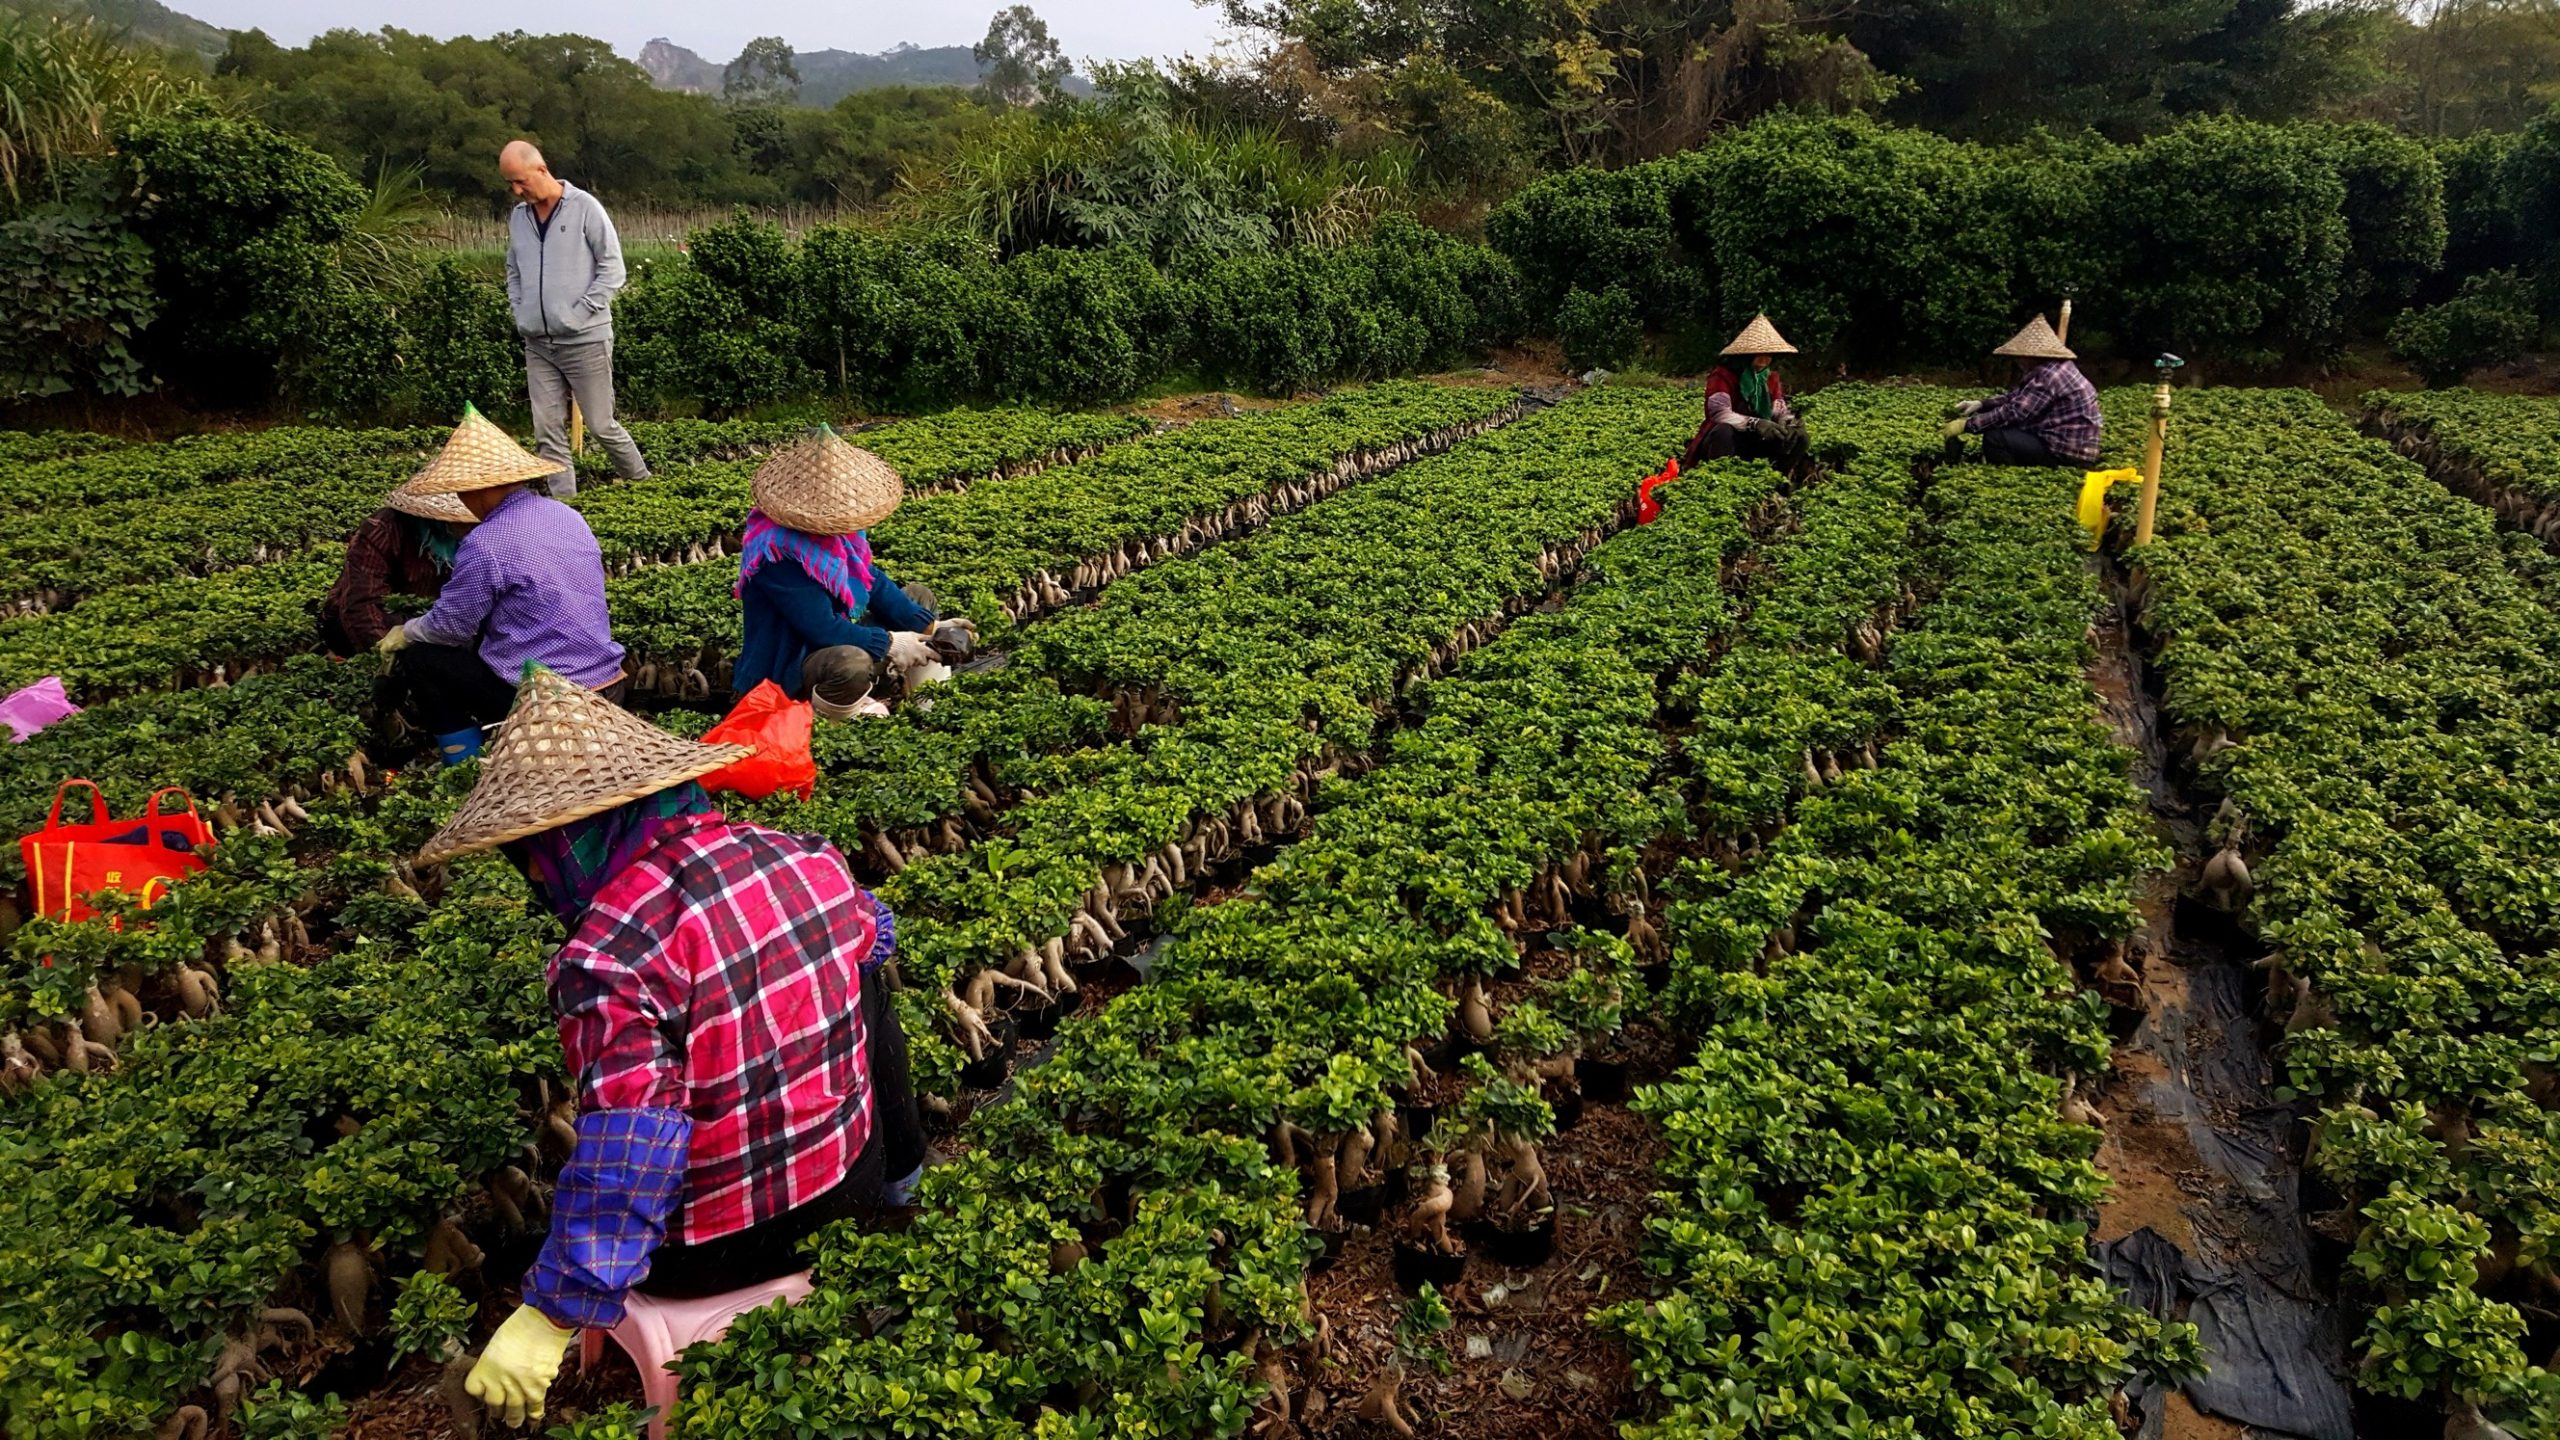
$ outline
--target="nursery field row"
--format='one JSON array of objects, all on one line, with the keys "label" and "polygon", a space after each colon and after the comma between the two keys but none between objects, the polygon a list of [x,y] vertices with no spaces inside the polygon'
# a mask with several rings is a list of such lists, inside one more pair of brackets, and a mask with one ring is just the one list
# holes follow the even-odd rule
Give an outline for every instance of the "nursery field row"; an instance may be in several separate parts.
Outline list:
[{"label": "nursery field row", "polygon": [[[336,555],[320,548],[283,563],[105,591],[67,612],[0,621],[0,684],[22,684],[47,674],[61,674],[79,698],[236,680],[314,648],[312,608],[336,576]],[[929,518],[911,543],[897,542],[902,515],[881,528],[880,555],[890,573],[915,582],[932,575],[969,594],[1016,584],[1022,553],[995,543],[1053,522],[1014,509],[1031,501],[1075,510],[1076,476],[1110,455],[1024,475],[1021,464],[1055,453],[1087,451],[1120,420],[1018,412],[960,412],[882,427],[862,438],[904,469],[921,475],[983,473],[1009,452],[1017,472],[1003,486],[1041,486],[1021,493],[931,497],[918,503],[928,517],[947,504],[950,513],[937,523]],[[640,664],[661,651],[688,663],[735,641],[734,562],[724,559],[628,577],[609,586],[618,628]],[[1321,471],[1368,448],[1389,448],[1431,431],[1409,430],[1404,413],[1439,414],[1444,407],[1473,421],[1505,407],[1509,397],[1481,390],[1394,384],[1326,401],[1335,449],[1307,463]],[[1132,472],[1114,470],[1097,477],[1121,521],[1105,543],[1129,549],[1223,519],[1228,529],[1250,521],[1224,513],[1242,504],[1235,475],[1225,475],[1214,500],[1188,493],[1169,470],[1150,472],[1154,486],[1175,493],[1175,500],[1150,505],[1131,496]],[[1325,427],[1316,419],[1280,421],[1283,411],[1192,427]],[[635,482],[635,493],[683,481]],[[1137,522],[1161,519],[1163,530],[1138,531]],[[589,503],[604,506],[616,487],[607,486]],[[1000,579],[972,585],[979,566]],[[1201,504],[1199,512],[1177,508],[1183,498]],[[1287,481],[1311,479],[1303,467]],[[685,665],[666,665],[675,681]]]},{"label": "nursery field row", "polygon": [[2548,1237],[2560,1233],[2560,1122],[2549,1068],[2560,1036],[2560,619],[2550,602],[2556,562],[2303,393],[2209,392],[2181,402],[2168,453],[2175,474],[2134,601],[2165,686],[2164,710],[2204,789],[2225,796],[2204,881],[2263,944],[2287,1034],[2279,1059],[2292,1086],[2324,1103],[2307,1168],[2337,1190],[2361,1312],[2359,1383],[2374,1392],[2458,1411],[2475,1402],[2522,1435],[2560,1428],[2560,1381],[2537,1363],[2555,1337],[2527,1325],[2556,1287]]},{"label": "nursery field row", "polygon": [[[219,436],[114,452],[117,474],[82,476],[92,489],[111,489],[110,479],[139,484],[141,471],[167,485],[133,498],[53,503],[13,520],[0,546],[0,614],[59,612],[91,596],[305,556],[347,535],[432,454],[443,437],[412,432],[277,430],[249,436]],[[1120,415],[1061,415],[1010,409],[953,412],[866,430],[861,438],[926,491],[962,488],[972,480],[1079,458],[1146,429],[1144,420]],[[731,531],[743,520],[747,457],[799,433],[796,428],[669,422],[645,427],[657,445],[648,452],[661,473],[647,480],[589,485],[572,503],[607,513],[653,513],[701,505],[706,475],[738,494]]]},{"label": "nursery field row", "polygon": [[[1576,900],[1636,906],[1637,852],[1683,824],[1678,794],[1663,784],[1662,682],[1713,660],[1737,614],[1725,588],[1779,482],[1760,465],[1719,465],[1685,479],[1659,523],[1601,544],[1560,611],[1530,613],[1409,698],[1421,719],[1389,742],[1378,764],[1324,786],[1308,834],[1253,874],[1242,895],[1196,913],[1140,986],[1061,1030],[1054,1053],[973,1123],[967,1153],[927,1177],[916,1222],[900,1234],[831,1237],[821,1249],[811,1303],[753,1317],[687,1361],[681,1435],[776,1436],[903,1424],[942,1434],[1187,1433],[1315,1412],[1315,1399],[1391,1407],[1392,1379],[1329,1371],[1306,1271],[1417,1160],[1447,1167],[1448,1180],[1416,1179],[1411,1198],[1425,1244],[1454,1251],[1458,1231],[1537,1231],[1559,1202],[1537,1159],[1558,1123],[1544,1084],[1619,1026],[1636,990],[1634,957],[1616,936],[1577,930],[1573,965],[1535,985],[1497,1020],[1483,1010],[1483,982],[1519,970],[1524,919],[1557,887]],[[1453,1032],[1484,1052],[1436,1075],[1419,1054]],[[812,1357],[778,1387],[769,1378],[783,1355]],[[845,1318],[868,1314],[875,1323],[848,1339]]]},{"label": "nursery field row", "polygon": [[[1939,469],[1917,514],[1894,430],[1925,437],[1939,395],[1838,392],[1811,408],[1815,423],[1875,422],[1879,443],[1826,491],[1853,533],[1912,528],[1921,605],[1888,640],[1879,669],[1842,672],[1825,624],[1794,631],[1773,613],[1780,684],[1744,685],[1750,636],[1701,688],[1699,726],[1683,755],[1706,779],[1705,811],[1720,825],[1767,823],[1793,771],[1803,780],[1783,827],[1688,866],[1666,886],[1672,971],[1667,1019],[1701,1039],[1694,1064],[1638,1101],[1671,1140],[1667,1206],[1650,1224],[1663,1295],[1608,1312],[1662,1412],[1634,1434],[2023,1433],[2113,1440],[2110,1393],[2136,1370],[2173,1375],[2194,1362],[2194,1334],[2132,1309],[2088,1268],[2081,1222],[2106,1185],[2091,1163],[2099,1132],[2067,1120],[2069,1079],[2105,1068],[2109,1043],[2096,1000],[2079,992],[2068,956],[2131,933],[2136,879],[2166,865],[2120,751],[2097,725],[2085,630],[2098,602],[2048,471]],[[1800,718],[1775,700],[1809,681]]]},{"label": "nursery field row", "polygon": [[[0,755],[0,769],[21,834],[40,821],[56,781],[74,773],[100,780],[113,804],[130,808],[160,784],[182,784],[209,798],[235,792],[246,805],[330,784],[360,747],[364,731],[359,715],[379,667],[367,656],[343,666],[308,657],[225,686],[115,699]],[[1000,798],[1051,776],[1043,757],[1099,732],[1098,706],[1066,695],[1026,665],[996,675],[961,677],[930,713],[905,709],[883,724],[822,729],[818,756],[830,771],[830,802],[846,824],[954,849],[965,824],[983,824]],[[1327,431],[1352,452],[1327,475],[1372,473],[1399,448],[1438,447],[1452,438],[1429,427],[1446,399],[1480,424],[1500,415],[1504,400],[1490,391],[1383,387],[1373,392],[1255,419],[1254,431],[1299,440]],[[1244,455],[1252,436],[1187,446],[1170,456],[1191,463],[1230,445],[1227,467],[1175,477],[1140,465],[1119,467],[1114,512],[1123,526],[1157,515],[1193,485],[1210,506],[1259,473]],[[237,644],[290,653],[309,647],[308,616],[289,606],[271,620],[262,643],[238,611],[219,610],[204,629]],[[720,618],[697,621],[722,636],[734,633],[736,606],[728,591],[732,567],[719,562],[699,569],[721,573],[702,606]],[[629,596],[617,595],[617,626],[638,650],[646,626],[633,626]],[[678,681],[681,670],[635,659],[635,667],[661,686]],[[107,598],[80,612],[40,623],[68,626],[121,602]],[[849,844],[848,854],[886,853],[894,867],[899,845]],[[244,575],[197,582],[198,596],[254,578]],[[920,469],[934,462],[912,441],[906,461]],[[990,493],[973,503],[995,506],[1025,497]],[[15,874],[13,852],[0,856],[0,870]]]},{"label": "nursery field row", "polygon": [[2366,397],[2365,425],[2449,487],[2491,508],[2501,520],[2553,546],[2560,546],[2560,398],[2499,395],[2454,389],[2411,393],[2377,392]]},{"label": "nursery field row", "polygon": [[[453,798],[401,789],[370,819],[348,791],[313,805],[300,839],[329,862],[317,872],[294,863],[278,838],[233,837],[210,873],[165,900],[147,931],[31,924],[16,939],[17,965],[54,952],[66,977],[106,977],[128,995],[124,977],[186,965],[177,985],[151,996],[165,1023],[124,1039],[116,1074],[48,1078],[6,1112],[23,1161],[42,1181],[0,1206],[1,1251],[39,1270],[0,1311],[11,1336],[0,1391],[10,1432],[46,1435],[138,1428],[216,1371],[252,1374],[261,1342],[297,1343],[295,1316],[258,1318],[277,1299],[313,1313],[323,1292],[308,1264],[316,1245],[346,1241],[367,1267],[454,1258],[437,1216],[487,1176],[493,1199],[460,1212],[493,1244],[503,1229],[482,1222],[526,1206],[524,1118],[557,1063],[542,1012],[539,957],[552,925],[528,918],[494,862],[457,866],[443,899],[424,910],[400,861]],[[1648,396],[1566,407],[1544,425],[1547,440],[1507,451],[1509,481],[1468,518],[1434,520],[1430,507],[1404,508],[1416,551],[1398,555],[1372,516],[1366,559],[1401,563],[1446,555],[1449,527],[1475,523],[1520,536],[1477,561],[1476,588],[1500,575],[1484,606],[1545,583],[1535,541],[1542,533],[1566,544],[1624,499],[1626,448],[1655,449],[1673,442],[1688,406]],[[127,1153],[150,1135],[151,1163],[129,1183],[101,1190],[84,1182],[92,1157]],[[1572,486],[1556,486],[1551,453],[1569,419],[1594,428]],[[59,1053],[105,1064],[78,1027],[48,1026],[42,1038]],[[208,976],[229,992],[210,1020],[183,1023]],[[165,1315],[165,1333],[105,1331],[103,1316]],[[1450,561],[1453,603],[1477,611],[1463,562]],[[923,1049],[934,1048],[931,1011],[913,1011]],[[66,1267],[45,1262],[76,1247],[85,1259]],[[1295,518],[1310,524],[1357,494]],[[1409,500],[1458,499],[1424,487]]]},{"label": "nursery field row", "polygon": [[[1147,565],[1245,532],[1359,482],[1514,420],[1523,406],[1509,391],[1388,381],[1326,399],[1149,436],[1078,463],[909,502],[871,534],[882,568],[902,583],[932,586],[950,611],[966,609],[986,622],[1027,620]],[[643,689],[681,692],[686,671],[695,671],[694,689],[719,689],[725,682],[722,661],[737,648],[736,564],[726,559],[646,570],[609,586],[617,627],[637,665],[657,668],[641,677]],[[628,507],[598,533],[624,556],[702,547],[708,526],[726,527],[744,518],[745,475],[714,506]]]}]

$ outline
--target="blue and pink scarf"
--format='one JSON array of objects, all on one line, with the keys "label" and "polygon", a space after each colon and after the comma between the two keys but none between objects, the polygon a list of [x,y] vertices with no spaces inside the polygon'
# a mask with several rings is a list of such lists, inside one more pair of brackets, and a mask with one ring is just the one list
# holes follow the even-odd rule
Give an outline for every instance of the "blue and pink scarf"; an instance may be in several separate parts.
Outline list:
[{"label": "blue and pink scarf", "polygon": [[746,521],[736,593],[741,596],[748,581],[764,564],[784,556],[794,561],[843,606],[848,619],[860,615],[873,585],[874,561],[866,533],[820,536],[783,526],[758,510],[750,510]]},{"label": "blue and pink scarf", "polygon": [[589,817],[534,834],[505,847],[522,868],[538,900],[573,929],[604,886],[669,833],[683,829],[704,818],[719,819],[721,814],[699,782],[689,781]]}]

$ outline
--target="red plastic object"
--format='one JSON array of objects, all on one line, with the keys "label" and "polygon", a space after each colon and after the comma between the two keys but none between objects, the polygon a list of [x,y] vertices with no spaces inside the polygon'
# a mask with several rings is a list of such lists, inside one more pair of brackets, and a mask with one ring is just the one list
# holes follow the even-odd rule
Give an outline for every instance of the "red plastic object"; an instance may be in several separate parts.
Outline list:
[{"label": "red plastic object", "polygon": [[1647,477],[1640,484],[1637,524],[1651,524],[1659,516],[1661,507],[1654,493],[1657,487],[1679,477],[1679,461],[1675,458],[1667,462],[1663,470]]},{"label": "red plastic object", "polygon": [[752,689],[723,720],[703,736],[704,744],[735,743],[753,747],[754,753],[704,777],[701,783],[709,791],[731,791],[752,799],[762,799],[783,790],[795,791],[804,801],[812,796],[817,769],[812,750],[813,706],[806,701],[793,701],[769,678]]}]

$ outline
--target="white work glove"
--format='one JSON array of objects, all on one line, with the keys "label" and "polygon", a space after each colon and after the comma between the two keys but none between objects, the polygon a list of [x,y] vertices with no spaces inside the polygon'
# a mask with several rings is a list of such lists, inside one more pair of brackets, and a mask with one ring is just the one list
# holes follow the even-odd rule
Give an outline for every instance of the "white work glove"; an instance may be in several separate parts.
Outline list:
[{"label": "white work glove", "polygon": [[394,655],[408,646],[411,642],[404,625],[394,625],[376,644],[377,651],[386,656]]},{"label": "white work glove", "polygon": [[1960,417],[1970,417],[1979,411],[1983,407],[1984,401],[1977,399],[1960,402],[1955,413]]},{"label": "white work glove", "polygon": [[466,1378],[465,1390],[511,1427],[542,1418],[547,1392],[577,1331],[558,1327],[531,1305],[522,1305],[503,1322]]},{"label": "white work glove", "polygon": [[946,631],[965,631],[973,641],[977,638],[977,628],[973,620],[965,616],[955,616],[935,620],[924,633],[929,637],[941,634]]},{"label": "white work glove", "polygon": [[932,663],[935,658],[924,634],[920,632],[891,632],[887,658],[888,664],[902,674],[909,672],[921,665]]}]

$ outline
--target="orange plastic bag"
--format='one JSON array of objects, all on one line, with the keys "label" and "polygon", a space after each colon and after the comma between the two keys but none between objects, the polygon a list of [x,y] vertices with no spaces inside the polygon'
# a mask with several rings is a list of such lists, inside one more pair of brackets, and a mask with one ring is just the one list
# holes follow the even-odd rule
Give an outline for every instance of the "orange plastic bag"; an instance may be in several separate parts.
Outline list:
[{"label": "orange plastic bag", "polygon": [[704,777],[701,782],[708,791],[730,791],[752,799],[762,799],[785,790],[795,791],[804,801],[812,796],[817,769],[812,750],[813,708],[808,702],[790,700],[776,683],[767,679],[752,689],[725,718],[701,737],[705,743],[732,743],[752,746],[756,752]]}]

